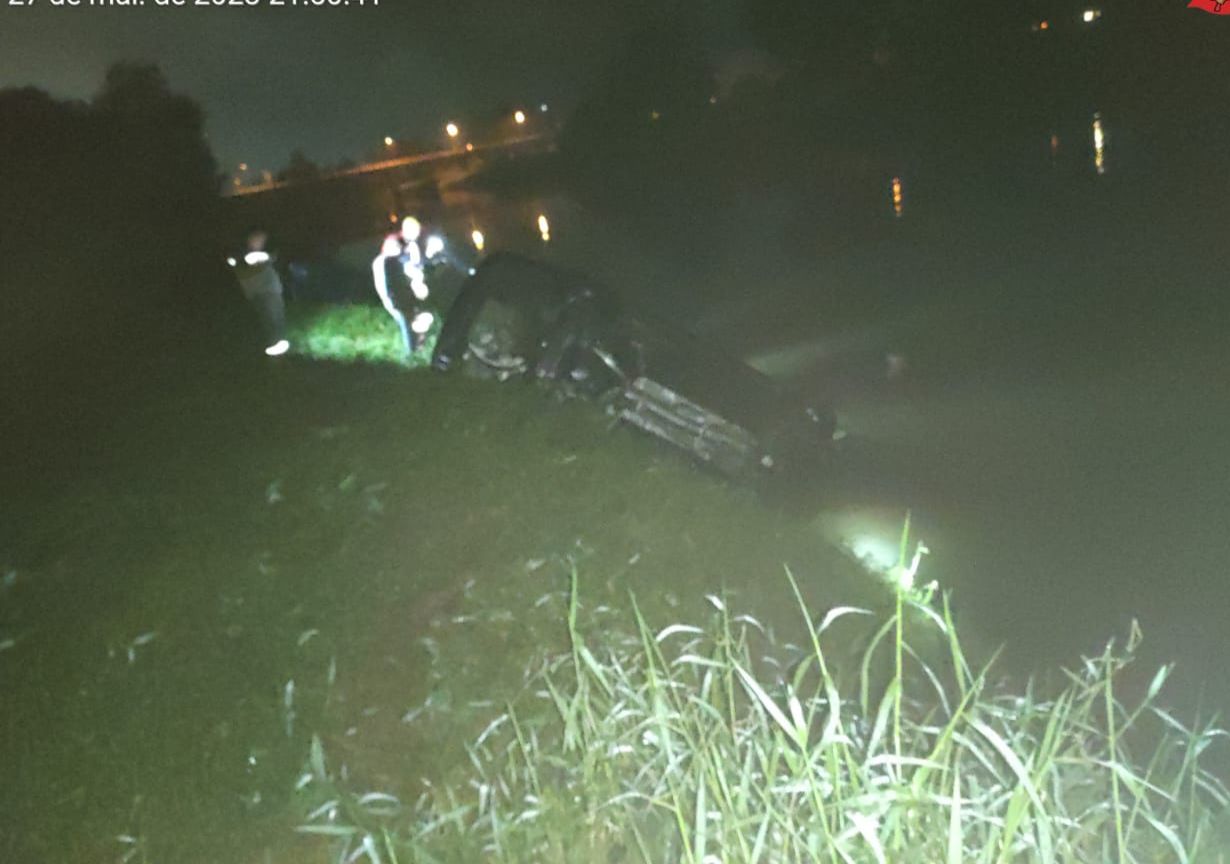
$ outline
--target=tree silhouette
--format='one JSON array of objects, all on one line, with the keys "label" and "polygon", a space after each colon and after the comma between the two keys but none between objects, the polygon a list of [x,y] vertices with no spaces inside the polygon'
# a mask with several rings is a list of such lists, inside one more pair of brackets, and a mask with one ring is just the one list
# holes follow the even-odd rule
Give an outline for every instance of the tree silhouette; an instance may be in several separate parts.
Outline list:
[{"label": "tree silhouette", "polygon": [[286,167],[277,174],[277,179],[286,182],[304,182],[319,179],[322,173],[320,167],[306,156],[301,150],[297,149],[292,152]]},{"label": "tree silhouette", "polygon": [[[194,101],[170,90],[160,70],[154,65],[121,63],[110,68],[98,93],[90,103],[58,101],[33,87],[0,91],[0,303],[0,355],[24,363],[47,363],[49,356],[65,368],[82,359],[122,354],[170,329],[170,323],[202,314],[201,300],[211,294],[200,285],[216,252],[210,243],[218,186],[216,164],[203,135],[203,114]],[[161,315],[167,326],[150,322]]]}]

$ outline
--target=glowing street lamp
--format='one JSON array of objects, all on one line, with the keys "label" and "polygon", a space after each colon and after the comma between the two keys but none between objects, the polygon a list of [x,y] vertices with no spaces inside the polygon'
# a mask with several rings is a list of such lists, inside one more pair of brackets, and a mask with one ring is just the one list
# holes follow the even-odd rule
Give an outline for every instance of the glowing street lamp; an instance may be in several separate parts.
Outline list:
[{"label": "glowing street lamp", "polygon": [[471,234],[472,241],[477,251],[481,252],[484,250],[485,242],[485,238],[482,230],[474,229]]},{"label": "glowing street lamp", "polygon": [[466,152],[473,152],[474,146],[472,142],[467,142],[465,145]]},{"label": "glowing street lamp", "polygon": [[1101,10],[1096,8],[1086,8],[1082,14],[1082,19],[1084,23],[1091,24],[1100,18],[1102,14]]},{"label": "glowing street lamp", "polygon": [[893,177],[891,183],[891,191],[893,208],[895,217],[899,218],[903,215],[904,207],[903,184],[900,177]]},{"label": "glowing street lamp", "polygon": [[537,225],[543,242],[550,242],[550,225],[546,215],[544,214],[539,214],[537,218]]},{"label": "glowing street lamp", "polygon": [[516,124],[521,125],[526,122],[526,115],[523,110],[517,109],[513,116]]},{"label": "glowing street lamp", "polygon": [[444,128],[449,138],[456,139],[459,134],[459,128],[456,123],[449,121]]},{"label": "glowing street lamp", "polygon": [[384,140],[384,144],[388,147],[392,147],[394,143],[394,139],[390,136],[386,136],[383,140]]}]

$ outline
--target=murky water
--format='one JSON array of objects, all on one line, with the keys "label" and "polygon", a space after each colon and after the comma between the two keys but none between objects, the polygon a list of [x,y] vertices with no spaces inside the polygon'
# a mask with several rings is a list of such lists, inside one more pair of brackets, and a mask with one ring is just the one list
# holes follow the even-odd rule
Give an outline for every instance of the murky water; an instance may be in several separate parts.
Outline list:
[{"label": "murky water", "polygon": [[[1099,114],[1089,119],[1087,142],[1062,142],[1052,132],[1039,140],[1037,169],[1014,178],[983,176],[950,188],[932,178],[884,177],[883,223],[852,239],[811,238],[792,213],[807,210],[789,200],[751,201],[741,213],[693,213],[681,202],[667,202],[649,220],[604,217],[566,199],[452,194],[428,215],[436,229],[474,254],[472,232],[481,230],[486,251],[512,247],[587,271],[617,285],[635,307],[675,319],[793,386],[831,395],[848,433],[845,466],[816,529],[852,541],[874,537],[891,549],[907,508],[932,552],[923,573],[952,590],[967,629],[1009,645],[1008,664],[1021,668],[1074,660],[1141,619],[1148,662],[1178,659],[1185,697],[1230,706],[1222,665],[1230,653],[1230,582],[1225,569],[1230,557],[1230,406],[1222,393],[1230,372],[1222,249],[1216,238],[1220,196],[1211,188],[1162,189],[1134,177],[1116,177],[1113,132]],[[665,214],[673,214],[675,230],[659,230]],[[1054,171],[1062,155],[1071,171]]]}]

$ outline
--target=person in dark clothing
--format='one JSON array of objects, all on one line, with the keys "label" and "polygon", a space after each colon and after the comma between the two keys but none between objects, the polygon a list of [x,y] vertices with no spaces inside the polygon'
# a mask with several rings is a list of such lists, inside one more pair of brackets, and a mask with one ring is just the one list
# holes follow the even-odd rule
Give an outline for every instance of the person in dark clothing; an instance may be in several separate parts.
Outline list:
[{"label": "person in dark clothing", "polygon": [[266,232],[255,230],[248,235],[246,250],[241,259],[229,258],[228,262],[235,271],[237,279],[246,298],[255,309],[260,320],[266,341],[265,353],[270,356],[283,355],[289,348],[286,332],[285,310],[282,283],[274,264],[274,259],[266,250],[268,239]]},{"label": "person in dark clothing", "polygon": [[434,320],[430,313],[419,307],[427,299],[428,291],[423,273],[422,254],[417,242],[422,226],[412,217],[408,217],[403,223],[401,231],[385,238],[379,253],[372,263],[373,283],[383,306],[397,324],[402,335],[408,356],[412,354],[417,346],[417,337],[427,332]]}]

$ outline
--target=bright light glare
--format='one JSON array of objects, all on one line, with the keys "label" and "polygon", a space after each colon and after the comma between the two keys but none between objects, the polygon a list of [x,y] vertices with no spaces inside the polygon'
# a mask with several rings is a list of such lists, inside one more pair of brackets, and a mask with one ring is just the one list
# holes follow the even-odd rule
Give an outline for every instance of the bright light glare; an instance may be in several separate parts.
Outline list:
[{"label": "bright light glare", "polygon": [[392,146],[395,140],[391,137],[387,136],[383,139],[386,146]]},{"label": "bright light glare", "polygon": [[263,263],[267,263],[270,259],[269,253],[262,251],[250,251],[244,255],[244,261],[247,265],[252,266]]},{"label": "bright light glare", "polygon": [[550,239],[550,224],[545,214],[539,214],[537,218],[537,225],[543,241],[547,243]]},{"label": "bright light glare", "polygon": [[900,177],[893,177],[891,185],[892,201],[895,216],[899,218],[903,215],[904,204],[903,197],[903,185]]},{"label": "bright light glare", "polygon": [[443,239],[436,235],[430,235],[426,240],[424,246],[424,254],[426,258],[431,258],[443,251],[445,245]]},{"label": "bright light glare", "polygon": [[896,565],[891,569],[890,573],[900,589],[908,591],[915,587],[917,572],[923,555],[931,553],[929,549],[924,543],[918,543],[911,561],[908,565],[903,562]]},{"label": "bright light glare", "polygon": [[890,572],[897,562],[899,551],[896,544],[886,538],[867,534],[859,534],[847,540],[845,544],[852,554],[869,569],[885,573]]},{"label": "bright light glare", "polygon": [[227,262],[229,266],[233,267],[237,266],[237,262],[235,258],[231,257],[227,257]]},{"label": "bright light glare", "polygon": [[445,131],[450,138],[456,138],[459,134],[459,128],[455,122],[449,122],[445,127]]},{"label": "bright light glare", "polygon": [[1082,16],[1082,20],[1086,23],[1092,23],[1102,16],[1101,10],[1094,8],[1084,9]]},{"label": "bright light glare", "polygon": [[1100,175],[1105,173],[1105,140],[1103,127],[1100,114],[1095,114],[1092,124],[1092,132],[1094,151],[1094,162],[1096,171]]},{"label": "bright light glare", "polygon": [[526,116],[525,112],[521,110],[517,110],[514,114],[514,121],[519,125],[526,123]]},{"label": "bright light glare", "polygon": [[540,104],[539,108],[540,112],[545,113],[549,110],[548,104],[544,102]]},{"label": "bright light glare", "polygon": [[891,541],[885,537],[864,533],[858,533],[852,537],[844,540],[843,544],[868,570],[881,574],[889,579],[899,589],[909,591],[915,587],[917,573],[923,556],[930,553],[930,549],[923,543],[918,543],[910,561],[900,561],[899,543]]},{"label": "bright light glare", "polygon": [[397,235],[388,235],[382,242],[381,248],[379,253],[380,257],[387,257],[396,258],[401,255],[401,244]]},{"label": "bright light glare", "polygon": [[430,330],[435,320],[434,315],[430,312],[421,312],[416,314],[411,323],[411,330],[418,335],[422,335]]},{"label": "bright light glare", "polygon": [[485,237],[481,230],[476,229],[472,231],[471,238],[476,249],[481,252],[484,248],[485,244]]},{"label": "bright light glare", "polygon": [[465,150],[468,152],[472,152],[474,149],[474,144],[468,141],[465,145]]},{"label": "bright light glare", "polygon": [[287,339],[282,339],[277,342],[265,348],[266,355],[271,356],[279,356],[285,354],[289,349],[290,345]]}]

